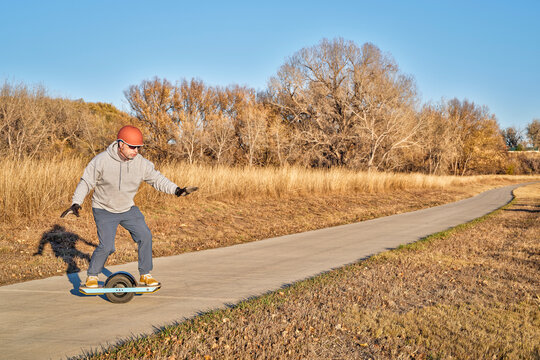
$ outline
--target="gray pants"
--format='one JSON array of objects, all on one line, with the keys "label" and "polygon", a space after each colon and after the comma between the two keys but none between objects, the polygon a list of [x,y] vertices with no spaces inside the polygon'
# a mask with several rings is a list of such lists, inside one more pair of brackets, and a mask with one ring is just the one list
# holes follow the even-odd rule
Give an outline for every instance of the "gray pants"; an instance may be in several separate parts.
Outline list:
[{"label": "gray pants", "polygon": [[140,211],[138,207],[134,206],[128,211],[123,213],[112,213],[102,209],[92,208],[99,240],[99,244],[92,255],[87,273],[90,276],[96,276],[103,271],[104,266],[108,256],[115,251],[115,237],[118,225],[120,225],[129,231],[133,239],[138,245],[138,263],[139,271],[141,275],[149,273],[152,269],[152,235],[145,221],[144,215]]}]

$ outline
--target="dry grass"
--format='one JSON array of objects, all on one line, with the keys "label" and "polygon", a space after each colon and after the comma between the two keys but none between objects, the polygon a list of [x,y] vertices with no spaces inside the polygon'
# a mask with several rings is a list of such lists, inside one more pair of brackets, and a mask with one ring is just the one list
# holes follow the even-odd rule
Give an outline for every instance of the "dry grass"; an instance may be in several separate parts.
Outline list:
[{"label": "dry grass", "polygon": [[[201,187],[200,191],[186,198],[182,198],[161,194],[144,183],[135,201],[142,208],[154,236],[153,256],[165,256],[234,244],[363,220],[442,204],[468,197],[488,188],[518,181],[528,181],[532,177],[440,177],[411,174],[358,173],[340,169],[328,171],[293,168],[279,169],[241,168],[237,169],[174,165],[170,164],[159,167],[161,171],[180,184],[195,184]],[[97,243],[89,196],[84,204],[81,218],[70,217],[59,220],[59,215],[70,203],[72,193],[85,165],[84,161],[73,159],[44,162],[0,160],[0,205],[0,285],[79,271],[87,268],[89,257]],[[125,230],[119,229],[116,242],[117,251],[108,260],[108,266],[137,260],[136,247]]]},{"label": "dry grass", "polygon": [[[532,177],[492,176],[473,176],[469,177],[433,176],[418,174],[368,173],[342,169],[322,170],[313,170],[293,167],[285,168],[233,168],[225,167],[193,166],[178,164],[164,164],[158,167],[161,172],[181,186],[190,185],[198,185],[201,190],[186,201],[214,200],[231,201],[258,198],[275,199],[292,196],[370,193],[383,193],[397,190],[444,189],[461,186],[473,186],[479,184],[494,184],[506,182],[526,181]],[[10,222],[31,219],[53,211],[60,212],[71,204],[71,197],[87,162],[80,159],[54,159],[46,161],[1,159],[0,164],[0,222]],[[136,203],[143,207],[162,207],[170,202],[170,197],[155,191],[148,186],[142,186],[136,198]]]},{"label": "dry grass", "polygon": [[129,341],[120,347],[91,358],[96,359],[242,359],[250,358],[379,359],[538,359],[540,355],[540,220],[540,183],[516,191],[517,198],[510,206],[483,219],[400,249],[384,253],[369,260],[343,268],[262,297],[242,303],[234,308],[209,313],[145,338]]},{"label": "dry grass", "polygon": [[[224,246],[325,227],[354,222],[446,203],[470,195],[459,191],[418,191],[400,191],[384,194],[323,195],[285,198],[273,202],[263,198],[231,201],[203,200],[188,202],[173,197],[168,207],[145,209],[146,220],[153,233],[153,256],[164,256]],[[80,218],[71,217],[59,220],[58,213],[44,214],[38,219],[3,225],[0,231],[0,285],[83,270],[88,267],[88,259],[97,243],[95,226],[90,209],[84,208]],[[116,252],[109,257],[107,265],[118,264],[137,260],[136,246],[123,228],[119,228],[116,240]]]},{"label": "dry grass", "polygon": [[68,192],[75,189],[74,184],[81,175],[84,168],[83,162],[78,159],[69,159],[61,160],[53,159],[49,161],[27,160],[19,160],[1,159],[0,164],[0,222],[8,222],[32,218],[47,212],[69,206],[70,202]]}]

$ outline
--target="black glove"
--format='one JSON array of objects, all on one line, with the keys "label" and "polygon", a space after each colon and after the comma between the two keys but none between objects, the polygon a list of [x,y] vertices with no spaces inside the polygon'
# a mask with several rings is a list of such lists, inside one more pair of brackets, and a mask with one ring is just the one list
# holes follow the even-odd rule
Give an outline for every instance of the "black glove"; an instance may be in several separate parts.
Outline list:
[{"label": "black glove", "polygon": [[67,215],[71,213],[73,213],[75,216],[80,217],[79,211],[81,208],[82,207],[78,204],[73,204],[73,205],[62,213],[60,217],[63,218]]},{"label": "black glove", "polygon": [[186,196],[198,190],[198,187],[189,187],[183,188],[177,187],[175,193],[175,194],[177,197],[182,196]]}]

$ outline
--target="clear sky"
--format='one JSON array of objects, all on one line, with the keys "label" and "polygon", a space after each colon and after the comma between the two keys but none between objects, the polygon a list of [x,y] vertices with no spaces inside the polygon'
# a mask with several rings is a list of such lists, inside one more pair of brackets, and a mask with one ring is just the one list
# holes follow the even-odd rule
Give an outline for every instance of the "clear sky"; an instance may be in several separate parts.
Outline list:
[{"label": "clear sky", "polygon": [[540,0],[498,0],[352,1],[330,0],[293,1],[228,1],[50,0],[46,1],[0,0],[0,80],[31,85],[42,84],[51,96],[111,103],[124,110],[130,110],[123,94],[129,86],[154,77],[166,78],[173,83],[182,79],[199,78],[209,85],[245,85],[262,90],[286,59],[302,48],[318,44],[321,39],[340,37],[353,41],[359,46],[366,42],[371,42],[393,57],[403,72],[414,76],[422,102],[453,98],[466,99],[488,107],[497,117],[501,127],[515,126],[523,129],[534,118],[540,118]]}]

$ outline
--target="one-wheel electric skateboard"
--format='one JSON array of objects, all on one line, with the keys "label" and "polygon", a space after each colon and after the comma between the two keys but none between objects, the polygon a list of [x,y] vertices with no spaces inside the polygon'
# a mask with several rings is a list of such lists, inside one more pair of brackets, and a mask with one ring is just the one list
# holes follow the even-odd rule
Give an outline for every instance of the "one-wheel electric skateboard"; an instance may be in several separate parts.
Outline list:
[{"label": "one-wheel electric skateboard", "polygon": [[161,288],[161,284],[154,286],[139,285],[131,274],[127,272],[117,272],[108,277],[103,287],[94,288],[90,288],[82,286],[78,290],[85,295],[105,295],[110,302],[115,303],[126,303],[133,299],[136,293],[137,294],[153,293],[157,291]]}]

